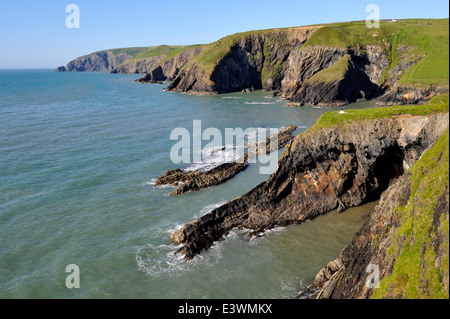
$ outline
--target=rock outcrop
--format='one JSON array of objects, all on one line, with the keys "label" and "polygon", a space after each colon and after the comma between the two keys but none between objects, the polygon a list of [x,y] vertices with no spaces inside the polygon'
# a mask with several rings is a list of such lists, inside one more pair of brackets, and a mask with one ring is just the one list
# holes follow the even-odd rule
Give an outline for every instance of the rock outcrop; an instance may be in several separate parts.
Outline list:
[{"label": "rock outcrop", "polygon": [[177,251],[189,259],[207,249],[216,241],[222,239],[232,228],[245,228],[254,230],[250,235],[255,235],[267,229],[302,222],[328,212],[336,208],[340,211],[379,198],[394,180],[398,178],[419,159],[423,152],[433,144],[448,126],[448,113],[425,116],[399,116],[353,122],[343,127],[327,127],[315,130],[310,130],[296,137],[284,156],[280,159],[277,171],[266,181],[248,193],[225,204],[174,232],[170,237],[173,242],[184,245]]},{"label": "rock outcrop", "polygon": [[99,52],[93,53],[86,56],[80,57],[68,63],[66,67],[61,67],[57,68],[57,72],[95,72],[97,71],[102,72],[111,71],[119,65],[125,61],[134,57],[128,54],[122,53],[115,55],[110,51],[101,51]]}]

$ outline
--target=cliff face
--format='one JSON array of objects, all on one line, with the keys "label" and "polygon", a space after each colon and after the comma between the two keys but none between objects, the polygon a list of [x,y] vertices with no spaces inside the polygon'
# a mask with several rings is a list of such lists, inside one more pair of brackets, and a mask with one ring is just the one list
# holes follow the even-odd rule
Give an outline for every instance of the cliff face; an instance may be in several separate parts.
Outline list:
[{"label": "cliff face", "polygon": [[[371,215],[369,220],[355,236],[353,240],[342,252],[338,258],[332,261],[319,272],[311,286],[301,293],[301,297],[326,299],[331,298],[359,299],[366,298],[448,298],[449,278],[448,258],[449,252],[449,231],[448,227],[449,213],[449,174],[448,170],[449,160],[449,135],[448,130],[431,149],[427,151],[414,167],[390,186]],[[377,268],[380,282],[378,287],[374,287],[373,275],[371,271],[374,264]]]},{"label": "cliff face", "polygon": [[196,48],[187,49],[169,58],[164,57],[164,60],[162,57],[159,61],[146,71],[147,72],[145,76],[135,81],[141,83],[157,83],[161,81],[173,81],[183,67],[196,56],[204,50],[207,46],[194,47]]},{"label": "cliff face", "polygon": [[[241,91],[247,88],[274,90],[280,90],[281,96],[290,100],[289,106],[311,105],[328,106],[337,106],[347,104],[362,99],[370,99],[378,96],[383,92],[378,85],[381,76],[386,70],[389,64],[387,55],[381,47],[373,45],[366,48],[366,52],[362,53],[358,50],[321,46],[302,48],[303,44],[319,27],[313,27],[276,31],[266,34],[252,34],[244,36],[230,47],[228,53],[218,60],[209,74],[196,60],[189,64],[174,80],[167,90],[194,93],[221,93]],[[336,63],[340,67],[334,67]]]},{"label": "cliff face", "polygon": [[226,38],[208,46],[206,50],[184,68],[169,87],[168,90],[195,93],[221,93],[239,91],[247,88],[262,89],[275,89],[280,87],[284,71],[284,64],[294,46],[305,42],[319,27],[304,27],[281,30],[273,30],[266,32],[258,32],[235,36],[230,39]]},{"label": "cliff face", "polygon": [[[366,99],[372,99],[384,95],[378,102],[380,105],[407,104],[422,103],[437,95],[448,92],[448,75],[444,73],[448,66],[448,60],[442,52],[448,49],[448,21],[428,22],[434,27],[426,28],[424,23],[406,20],[401,23],[384,23],[381,29],[375,31],[367,29],[364,24],[357,22],[337,25],[268,30],[238,34],[224,38],[212,44],[183,68],[167,90],[197,94],[211,94],[241,91],[248,88],[272,90],[279,90],[282,97],[288,99],[290,106],[312,105],[327,106],[338,106]],[[442,66],[434,72],[429,71],[436,65]]]},{"label": "cliff face", "polygon": [[248,193],[216,209],[173,233],[170,237],[174,242],[185,244],[178,252],[190,258],[208,248],[234,227],[254,229],[253,235],[270,228],[302,222],[337,208],[341,211],[378,198],[388,187],[391,182],[400,176],[418,160],[425,150],[433,144],[448,126],[448,113],[426,116],[396,116],[370,120],[363,120],[347,124],[345,128],[337,126],[323,128],[306,132],[296,137],[284,157],[280,159],[278,169],[269,179]]},{"label": "cliff face", "polygon": [[123,62],[112,70],[111,73],[123,73],[132,74],[130,73],[142,74],[146,73],[153,69],[165,56],[156,56],[152,57],[137,59],[130,59]]},{"label": "cliff face", "polygon": [[123,62],[133,57],[128,54],[122,53],[115,55],[109,51],[101,51],[86,56],[80,57],[68,63],[66,67],[61,67],[57,68],[57,72],[83,72],[106,71],[111,71]]}]

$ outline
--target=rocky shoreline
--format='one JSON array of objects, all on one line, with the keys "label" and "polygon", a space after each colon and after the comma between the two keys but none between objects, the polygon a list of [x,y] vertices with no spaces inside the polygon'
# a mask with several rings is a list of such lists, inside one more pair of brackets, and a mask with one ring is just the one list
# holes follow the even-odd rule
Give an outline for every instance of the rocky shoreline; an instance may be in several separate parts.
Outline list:
[{"label": "rocky shoreline", "polygon": [[210,247],[214,242],[222,239],[232,228],[244,228],[253,230],[252,236],[272,228],[302,222],[335,209],[341,211],[378,198],[388,187],[392,181],[402,176],[439,137],[448,126],[448,113],[430,116],[402,116],[357,122],[348,125],[344,128],[334,127],[301,134],[294,139],[285,156],[280,159],[278,169],[267,182],[263,183],[248,193],[229,202],[172,233],[169,238],[175,243],[184,245],[176,252],[190,259]]}]

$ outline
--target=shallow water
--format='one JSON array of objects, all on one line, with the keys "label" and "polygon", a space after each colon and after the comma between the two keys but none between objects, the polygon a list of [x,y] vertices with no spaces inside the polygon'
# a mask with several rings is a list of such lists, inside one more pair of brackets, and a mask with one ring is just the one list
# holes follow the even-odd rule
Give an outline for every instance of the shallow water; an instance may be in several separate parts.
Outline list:
[{"label": "shallow water", "polygon": [[[330,109],[284,107],[284,101],[266,98],[270,93],[230,94],[214,96],[195,96],[161,91],[165,85],[144,85],[133,83],[137,75],[113,75],[105,73],[56,73],[49,70],[17,71],[2,70],[0,77],[0,298],[292,298],[303,287],[311,282],[318,270],[330,260],[335,258],[362,225],[373,204],[339,214],[333,213],[304,224],[270,231],[260,238],[246,241],[242,231],[233,231],[224,242],[216,244],[207,252],[187,263],[172,254],[178,248],[167,239],[171,232],[225,202],[243,194],[267,179],[268,175],[259,174],[259,164],[254,164],[228,182],[206,190],[175,197],[169,196],[172,187],[156,188],[153,181],[168,169],[186,168],[187,164],[173,164],[168,154],[175,141],[170,141],[170,133],[176,126],[192,130],[193,120],[202,120],[202,128],[280,128],[290,124],[299,125],[298,134],[313,125],[319,116]],[[80,289],[68,289],[65,284],[68,264],[77,264],[80,269]],[[370,107],[369,103],[348,106],[348,108]]]}]

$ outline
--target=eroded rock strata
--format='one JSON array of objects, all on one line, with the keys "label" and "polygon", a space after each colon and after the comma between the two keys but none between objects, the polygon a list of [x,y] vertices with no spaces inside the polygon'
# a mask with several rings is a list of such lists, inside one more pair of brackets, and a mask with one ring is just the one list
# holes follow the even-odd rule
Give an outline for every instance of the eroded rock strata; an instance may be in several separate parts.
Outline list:
[{"label": "eroded rock strata", "polygon": [[361,121],[350,123],[344,127],[328,127],[316,130],[310,130],[296,137],[285,155],[280,159],[277,171],[265,182],[261,184],[248,193],[223,205],[171,234],[170,238],[173,242],[184,245],[177,252],[189,259],[207,249],[216,241],[221,240],[232,228],[243,228],[252,229],[254,235],[272,228],[302,222],[328,212],[336,208],[340,211],[379,198],[392,182],[398,178],[418,160],[425,150],[433,144],[448,126],[448,113],[429,116],[412,116],[404,115],[395,117]]}]

